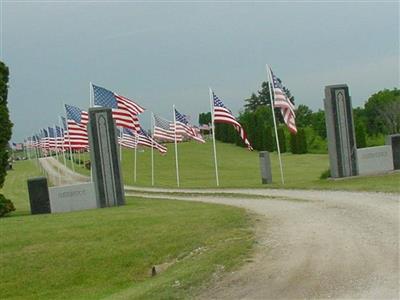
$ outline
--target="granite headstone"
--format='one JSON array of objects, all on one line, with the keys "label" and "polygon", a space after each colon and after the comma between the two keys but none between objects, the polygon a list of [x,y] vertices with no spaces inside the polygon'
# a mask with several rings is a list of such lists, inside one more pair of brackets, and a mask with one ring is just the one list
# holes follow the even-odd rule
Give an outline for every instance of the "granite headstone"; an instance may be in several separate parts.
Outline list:
[{"label": "granite headstone", "polygon": [[260,168],[261,174],[262,184],[265,184],[272,183],[272,179],[271,166],[270,156],[268,151],[261,151],[259,152],[260,164]]},{"label": "granite headstone", "polygon": [[51,212],[54,213],[76,211],[88,209],[93,209],[98,207],[98,204],[96,200],[94,188],[94,184],[91,182],[89,183],[84,183],[80,184],[68,185],[57,187],[50,187],[49,190],[50,200],[50,204]]},{"label": "granite headstone", "polygon": [[123,182],[117,145],[117,140],[116,131],[111,109],[107,108],[98,107],[89,109],[89,121],[88,125],[91,165],[92,169],[92,176],[94,184],[96,197],[99,207],[107,207],[125,204]]},{"label": "granite headstone", "polygon": [[37,178],[32,178],[27,181],[29,197],[31,212],[33,214],[43,214],[51,212],[50,205],[48,186],[46,177],[35,177]]},{"label": "granite headstone", "polygon": [[335,178],[341,177],[354,176],[358,174],[356,145],[354,125],[353,122],[351,98],[350,99],[348,86],[344,84],[325,86],[325,97],[324,101],[325,113],[325,118],[327,130],[328,147],[329,153],[331,176]]},{"label": "granite headstone", "polygon": [[393,171],[393,163],[392,148],[388,144],[384,146],[380,146],[372,147],[357,149],[358,167],[359,175],[366,175],[381,174]]},{"label": "granite headstone", "polygon": [[390,145],[392,148],[393,161],[394,169],[396,170],[400,169],[400,134],[394,134],[392,135],[388,135],[386,138],[386,145]]}]

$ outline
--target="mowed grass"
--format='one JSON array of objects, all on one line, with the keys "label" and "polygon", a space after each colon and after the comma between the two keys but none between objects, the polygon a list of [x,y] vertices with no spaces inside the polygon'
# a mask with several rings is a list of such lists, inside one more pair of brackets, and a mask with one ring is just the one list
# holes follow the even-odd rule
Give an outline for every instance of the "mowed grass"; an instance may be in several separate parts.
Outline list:
[{"label": "mowed grass", "polygon": [[[0,219],[0,291],[1,299],[95,299],[104,298],[117,299],[162,299],[191,298],[211,279],[213,273],[231,269],[240,265],[249,254],[254,242],[254,234],[252,228],[252,218],[242,209],[221,205],[179,201],[132,198],[128,197],[126,206],[67,213],[39,215],[11,215]],[[25,176],[36,175],[33,162],[26,161],[15,164],[16,170],[8,176],[2,193],[15,202],[23,214],[28,212],[29,205],[27,201],[25,182]],[[149,276],[152,265],[163,265],[165,271],[153,277]]]},{"label": "mowed grass", "polygon": [[8,171],[6,179],[5,184],[1,190],[0,188],[0,194],[3,194],[12,201],[16,209],[17,210],[11,214],[28,214],[30,210],[27,183],[27,179],[40,176],[45,176],[41,172],[37,164],[36,160],[32,160],[28,161],[16,161],[13,165],[13,169]]},{"label": "mowed grass", "polygon": [[[220,184],[221,188],[238,188],[242,187],[259,188],[264,187],[281,188],[352,190],[357,190],[391,192],[400,192],[400,172],[384,175],[349,178],[337,180],[320,179],[320,175],[329,168],[329,159],[327,154],[309,154],[295,155],[288,153],[282,154],[282,158],[285,184],[281,184],[280,172],[278,158],[276,153],[271,153],[273,183],[268,185],[261,185],[259,165],[259,153],[255,151],[251,152],[246,149],[233,145],[217,142],[217,150]],[[214,164],[212,148],[212,143],[200,144],[192,142],[178,144],[180,180],[180,186],[184,188],[205,188],[216,187]],[[134,150],[128,149],[122,149],[122,164],[124,181],[126,185],[151,186],[151,150],[146,147],[137,151],[137,181],[134,183]],[[159,155],[157,151],[154,152],[155,187],[176,187],[175,154],[173,144],[168,144],[168,153],[164,156]],[[82,167],[76,166],[76,171],[86,175],[91,174]],[[82,158],[88,159],[88,154],[83,154]]]}]

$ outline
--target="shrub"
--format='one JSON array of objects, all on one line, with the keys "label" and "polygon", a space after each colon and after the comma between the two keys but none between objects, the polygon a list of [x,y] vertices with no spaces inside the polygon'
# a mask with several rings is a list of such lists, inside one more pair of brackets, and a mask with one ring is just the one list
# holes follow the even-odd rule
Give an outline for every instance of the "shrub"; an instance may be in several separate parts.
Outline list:
[{"label": "shrub", "polygon": [[365,125],[361,122],[357,122],[356,126],[355,127],[356,142],[357,148],[365,148],[367,144],[366,139],[366,129]]},{"label": "shrub", "polygon": [[86,169],[90,170],[91,168],[91,162],[92,161],[89,160],[85,161],[84,165]]},{"label": "shrub", "polygon": [[0,217],[2,217],[9,213],[16,210],[13,204],[10,200],[5,198],[1,193],[0,196]]},{"label": "shrub", "polygon": [[330,169],[328,169],[326,170],[325,171],[321,173],[320,178],[321,179],[326,179],[332,176],[331,175]]},{"label": "shrub", "polygon": [[285,153],[287,151],[286,144],[286,140],[284,130],[282,127],[279,127],[277,130],[279,142],[280,151],[281,153]]}]

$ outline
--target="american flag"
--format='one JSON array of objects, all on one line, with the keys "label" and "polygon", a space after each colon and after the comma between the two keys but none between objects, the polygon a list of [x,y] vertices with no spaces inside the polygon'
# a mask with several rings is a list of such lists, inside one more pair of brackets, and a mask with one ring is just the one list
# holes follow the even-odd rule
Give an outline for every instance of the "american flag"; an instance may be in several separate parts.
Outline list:
[{"label": "american flag", "polygon": [[287,96],[285,92],[281,83],[273,73],[271,68],[270,71],[272,80],[272,84],[274,95],[273,107],[281,108],[281,113],[286,124],[288,128],[293,134],[297,134],[297,128],[295,122],[295,115],[294,106]]},{"label": "american flag", "polygon": [[[173,122],[171,122],[167,120],[156,115],[154,115],[154,130],[153,137],[161,141],[175,141],[175,133],[173,129]],[[181,141],[182,140],[182,136],[180,135],[176,135],[177,141]]]},{"label": "american flag", "polygon": [[164,154],[167,152],[167,148],[164,146],[158,143],[153,139],[141,128],[140,127],[140,131],[136,134],[138,134],[138,145],[141,145],[156,149],[162,154]]},{"label": "american flag", "polygon": [[88,135],[87,130],[88,116],[88,112],[84,111],[77,107],[65,104],[66,111],[67,123],[68,139],[68,143],[67,145],[73,149],[82,149],[88,147]]},{"label": "american flag", "polygon": [[48,138],[49,148],[53,150],[56,149],[56,140],[55,131],[53,127],[48,127]]},{"label": "american flag", "polygon": [[38,135],[36,134],[32,136],[32,143],[33,147],[38,148],[40,145],[40,139]]},{"label": "american flag", "polygon": [[236,119],[231,112],[216,95],[212,92],[213,97],[214,109],[214,123],[225,123],[233,125],[236,130],[239,134],[242,139],[247,146],[249,150],[253,150],[253,149],[250,143],[247,138],[247,135],[242,126]]},{"label": "american flag", "polygon": [[131,100],[106,89],[92,84],[93,88],[94,96],[94,104],[105,107],[112,108],[113,117],[116,121],[116,126],[127,128],[132,130],[139,131],[140,127],[138,117],[137,115],[143,112],[145,108],[143,108]]},{"label": "american flag", "polygon": [[44,150],[49,148],[49,146],[48,133],[46,129],[41,129],[40,140],[40,147]]},{"label": "american flag", "polygon": [[59,126],[56,125],[55,127],[56,139],[56,144],[57,148],[64,148],[64,129]]},{"label": "american flag", "polygon": [[128,148],[135,149],[137,146],[137,138],[134,132],[131,130],[127,128],[123,128],[122,131],[122,135],[119,129],[117,129],[119,134],[118,136],[118,140],[119,144],[123,146]]},{"label": "american flag", "polygon": [[[176,133],[178,135],[184,135],[197,141],[203,143],[205,143],[205,141],[198,130],[195,129],[189,122],[186,116],[180,113],[175,109]],[[174,124],[172,124],[172,128],[174,131]]]}]

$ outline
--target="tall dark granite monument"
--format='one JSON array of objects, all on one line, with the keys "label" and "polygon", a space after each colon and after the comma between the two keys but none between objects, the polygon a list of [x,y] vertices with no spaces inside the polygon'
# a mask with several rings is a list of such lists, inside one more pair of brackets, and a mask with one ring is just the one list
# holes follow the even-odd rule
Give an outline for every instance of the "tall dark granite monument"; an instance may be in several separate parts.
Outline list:
[{"label": "tall dark granite monument", "polygon": [[49,192],[48,188],[47,179],[46,177],[38,177],[32,178],[27,180],[29,196],[31,211],[32,214],[38,214],[51,213],[50,204]]},{"label": "tall dark granite monument", "polygon": [[400,134],[394,134],[392,135],[388,135],[386,138],[386,145],[390,145],[392,148],[393,161],[394,169],[396,170],[400,169]]},{"label": "tall dark granite monument", "polygon": [[118,152],[116,131],[111,109],[99,107],[99,108],[89,108],[89,120],[88,127],[92,175],[98,207],[107,207],[125,204],[124,191],[119,156]]},{"label": "tall dark granite monument", "polygon": [[324,102],[328,144],[330,163],[331,176],[335,178],[359,175],[358,174],[357,157],[357,152],[353,119],[351,99],[349,95],[348,85],[342,84],[338,85],[325,86],[325,97]]}]

